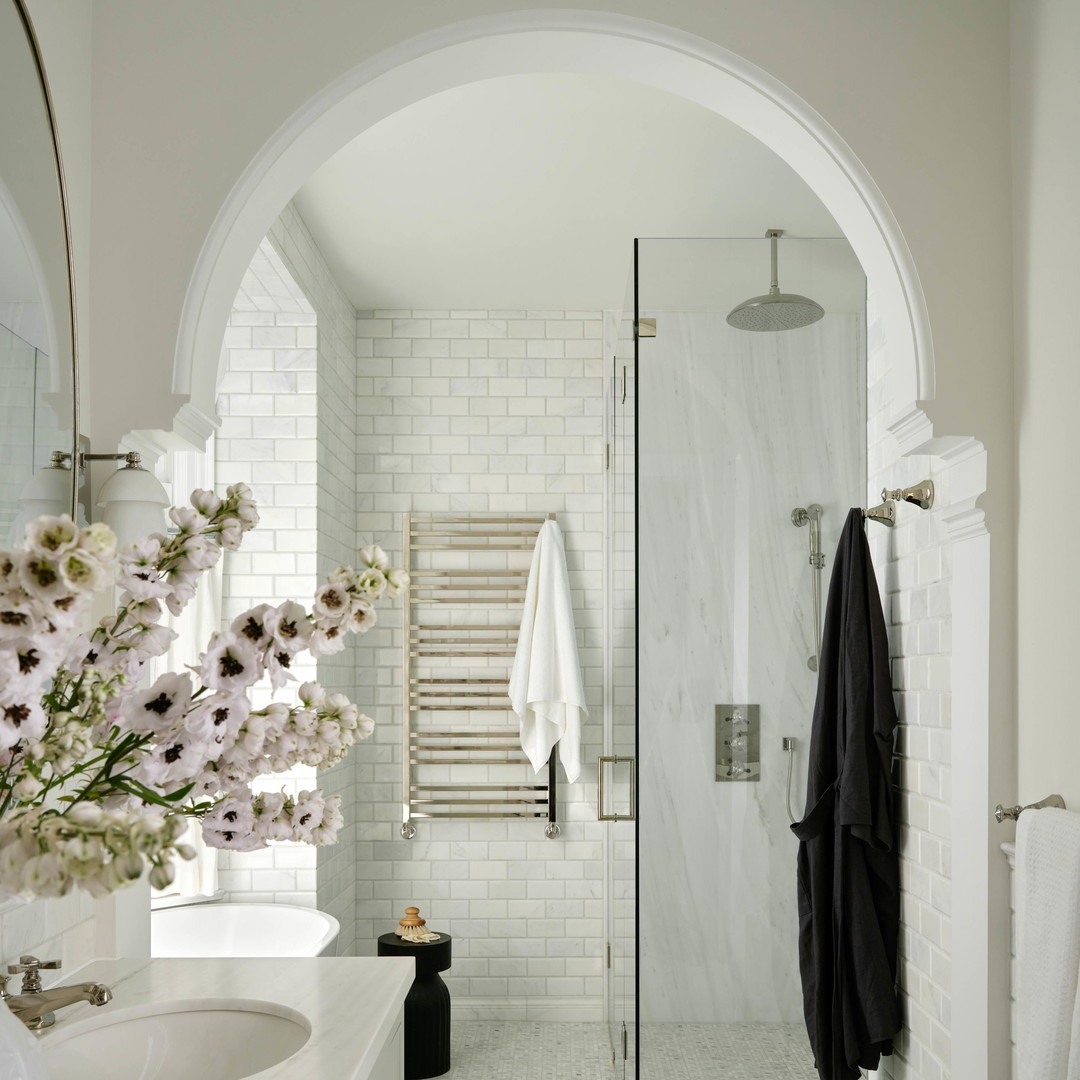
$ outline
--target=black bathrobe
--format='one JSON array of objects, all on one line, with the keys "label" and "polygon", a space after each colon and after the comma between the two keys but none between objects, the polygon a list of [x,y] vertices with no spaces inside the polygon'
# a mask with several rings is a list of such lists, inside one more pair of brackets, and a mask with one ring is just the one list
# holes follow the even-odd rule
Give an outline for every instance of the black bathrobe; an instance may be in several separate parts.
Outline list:
[{"label": "black bathrobe", "polygon": [[837,551],[828,596],[810,748],[806,813],[791,829],[800,840],[797,863],[800,958],[806,1025],[821,1080],[857,1080],[859,1067],[876,1069],[881,1055],[892,1053],[892,1039],[903,1026],[895,987],[900,904],[899,871],[892,783],[893,732],[898,721],[893,703],[886,629],[860,509],[850,510]]}]

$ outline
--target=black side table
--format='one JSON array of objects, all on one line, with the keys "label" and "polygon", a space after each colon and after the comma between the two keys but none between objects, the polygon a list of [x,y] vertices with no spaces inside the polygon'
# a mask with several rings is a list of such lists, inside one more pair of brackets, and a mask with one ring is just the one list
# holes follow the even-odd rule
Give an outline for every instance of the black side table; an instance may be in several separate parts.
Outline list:
[{"label": "black side table", "polygon": [[450,1068],[450,1043],[451,1011],[450,994],[439,974],[451,966],[451,937],[443,933],[437,942],[412,944],[403,942],[394,932],[378,937],[378,956],[410,956],[416,959],[416,977],[404,1003],[405,1080],[425,1080],[445,1074]]}]

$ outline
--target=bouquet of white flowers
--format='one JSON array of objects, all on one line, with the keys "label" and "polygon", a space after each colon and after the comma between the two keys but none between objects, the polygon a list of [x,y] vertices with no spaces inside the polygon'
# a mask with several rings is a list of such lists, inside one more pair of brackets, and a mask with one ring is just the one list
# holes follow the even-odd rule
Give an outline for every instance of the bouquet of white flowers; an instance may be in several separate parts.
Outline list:
[{"label": "bouquet of white flowers", "polygon": [[[275,691],[291,679],[292,660],[305,649],[318,657],[344,649],[346,634],[366,631],[375,621],[374,601],[398,594],[408,579],[377,546],[360,549],[361,568],[342,567],[317,591],[310,613],[297,602],[259,605],[234,619],[229,629],[215,634],[190,671],[164,674],[147,687],[141,676],[146,662],[165,653],[177,635],[161,622],[164,608],[177,615],[194,595],[199,576],[259,522],[250,489],[238,483],[222,499],[208,491],[193,492],[190,506],[169,511],[176,531],[116,551],[114,536],[103,524],[80,529],[68,518],[41,518],[27,526],[24,549],[0,552],[0,896],[61,896],[75,887],[100,896],[137,881],[148,864],[150,884],[163,889],[174,879],[173,858],[194,855],[180,840],[188,819],[198,819],[208,845],[249,852],[275,839],[332,844],[342,823],[339,798],[305,790],[295,800],[280,793],[253,794],[249,783],[258,776],[285,771],[294,765],[325,766],[338,762],[374,725],[350,701],[311,682],[300,685],[296,703],[254,708],[247,692],[266,675]],[[117,610],[89,632],[82,631],[94,593],[111,584],[122,589]]]}]

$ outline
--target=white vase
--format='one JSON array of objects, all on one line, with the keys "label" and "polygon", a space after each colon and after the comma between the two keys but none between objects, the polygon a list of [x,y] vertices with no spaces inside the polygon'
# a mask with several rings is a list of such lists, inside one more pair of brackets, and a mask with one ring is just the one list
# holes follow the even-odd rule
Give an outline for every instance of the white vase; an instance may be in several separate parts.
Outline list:
[{"label": "white vase", "polygon": [[15,1017],[4,1003],[0,1001],[0,1076],[7,1080],[50,1080],[50,1075],[46,1067],[42,1050],[37,1040],[19,1019]]}]

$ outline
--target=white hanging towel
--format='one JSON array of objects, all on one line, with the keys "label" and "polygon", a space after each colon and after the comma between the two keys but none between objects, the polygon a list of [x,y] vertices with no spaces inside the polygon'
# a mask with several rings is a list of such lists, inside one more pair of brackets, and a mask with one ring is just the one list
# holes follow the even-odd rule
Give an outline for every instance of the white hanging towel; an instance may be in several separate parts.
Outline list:
[{"label": "white hanging towel", "polygon": [[1016,915],[1017,919],[1016,974],[1018,1080],[1080,1080],[1080,1019],[1077,1015],[1077,988],[1080,971],[1080,814],[1053,808],[1025,811],[1018,820],[1016,843]]},{"label": "white hanging towel", "polygon": [[513,711],[519,716],[522,748],[537,772],[545,765],[556,743],[567,780],[574,783],[581,771],[580,738],[581,720],[588,715],[583,691],[563,539],[558,523],[548,519],[539,530],[527,583],[523,615],[508,689]]}]

